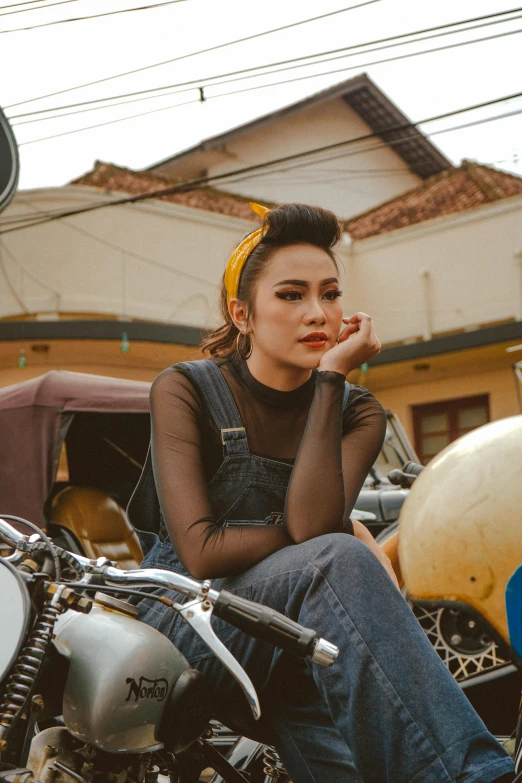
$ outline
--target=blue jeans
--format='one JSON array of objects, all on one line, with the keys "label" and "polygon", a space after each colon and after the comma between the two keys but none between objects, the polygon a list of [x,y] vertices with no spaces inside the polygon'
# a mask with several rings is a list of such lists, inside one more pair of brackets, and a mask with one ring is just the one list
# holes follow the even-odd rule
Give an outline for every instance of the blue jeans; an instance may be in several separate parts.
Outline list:
[{"label": "blue jeans", "polygon": [[227,672],[179,616],[146,599],[140,605],[140,618],[170,637],[194,667],[203,671],[212,690],[217,717],[236,731],[274,743],[294,783],[386,783],[488,783],[514,769],[510,758],[488,731],[431,646],[413,614],[372,552],[354,537],[343,534],[330,534],[281,550],[239,576],[213,581],[213,586],[268,605],[317,632],[339,647],[340,653],[335,665],[327,669],[309,664],[251,638],[215,617],[212,621],[217,634],[246,669],[258,691],[264,713],[259,725],[250,717],[245,698]]}]

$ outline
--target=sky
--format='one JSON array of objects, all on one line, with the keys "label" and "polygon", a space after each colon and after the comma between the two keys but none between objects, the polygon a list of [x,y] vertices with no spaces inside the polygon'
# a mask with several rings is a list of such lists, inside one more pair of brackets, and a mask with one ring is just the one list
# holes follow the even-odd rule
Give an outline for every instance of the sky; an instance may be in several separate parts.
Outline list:
[{"label": "sky", "polygon": [[[438,115],[522,92],[522,8],[503,0],[376,0],[346,11],[366,0],[266,0],[247,3],[243,0],[184,0],[133,12],[51,25],[56,21],[157,4],[157,0],[0,0],[0,105],[10,120],[19,145],[21,165],[19,189],[59,186],[91,169],[96,159],[135,169],[145,168],[206,138],[271,112],[365,71],[409,118],[416,123]],[[522,96],[478,110],[418,126],[456,164],[466,157],[522,175]],[[278,71],[277,63],[512,9],[511,21],[369,53],[367,47],[344,52],[342,58],[276,73],[216,77],[262,65]],[[193,54],[205,49],[328,13],[332,16],[204,54]],[[455,126],[506,113],[513,115],[459,130]],[[106,78],[173,59],[177,61],[114,79]],[[149,93],[117,99],[120,95],[170,86],[149,99]],[[450,44],[454,47],[443,51],[405,56]],[[492,36],[502,37],[460,46],[454,44]],[[109,97],[108,105],[85,103]],[[79,85],[103,79],[102,83],[79,89]],[[203,86],[204,102],[200,101],[199,86]],[[396,61],[374,62],[400,56]],[[185,88],[172,86],[193,82]]]}]

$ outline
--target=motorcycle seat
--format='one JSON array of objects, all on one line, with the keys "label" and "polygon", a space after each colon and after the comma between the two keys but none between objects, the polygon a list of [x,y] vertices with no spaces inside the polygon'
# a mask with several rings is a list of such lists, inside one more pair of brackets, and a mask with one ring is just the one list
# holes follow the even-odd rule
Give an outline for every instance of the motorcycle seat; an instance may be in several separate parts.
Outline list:
[{"label": "motorcycle seat", "polygon": [[128,519],[124,509],[108,494],[97,489],[85,487],[68,486],[56,495],[52,501],[50,522],[52,527],[59,528],[69,532],[76,540],[87,557],[94,559],[104,556],[116,562],[123,569],[137,569],[143,557],[138,538]]}]

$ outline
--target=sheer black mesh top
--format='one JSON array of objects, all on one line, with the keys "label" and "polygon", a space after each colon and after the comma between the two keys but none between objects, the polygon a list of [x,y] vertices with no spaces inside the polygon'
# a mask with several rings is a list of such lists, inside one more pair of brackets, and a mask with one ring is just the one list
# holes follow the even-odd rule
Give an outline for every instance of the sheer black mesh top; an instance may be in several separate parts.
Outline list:
[{"label": "sheer black mesh top", "polygon": [[[265,386],[253,377],[245,361],[235,358],[217,361],[231,391],[245,426],[250,450],[253,454],[293,465],[285,506],[285,523],[298,524],[304,538],[337,530],[348,517],[365,479],[381,448],[386,428],[384,411],[371,393],[361,387],[352,386],[346,411],[342,412],[344,377],[338,373],[314,371],[309,380],[296,389],[288,392]],[[200,548],[207,539],[194,523],[201,519],[212,525],[213,512],[206,487],[224,460],[220,435],[201,396],[189,378],[175,366],[161,373],[154,382],[151,393],[152,433],[151,451],[155,482],[163,518],[172,541],[183,561],[183,551],[192,546]],[[229,530],[221,539],[220,562],[224,563],[223,574],[238,570],[237,534]],[[263,529],[248,531],[246,546],[256,546],[253,537],[263,535]],[[227,552],[230,548],[231,561],[227,569]]]}]

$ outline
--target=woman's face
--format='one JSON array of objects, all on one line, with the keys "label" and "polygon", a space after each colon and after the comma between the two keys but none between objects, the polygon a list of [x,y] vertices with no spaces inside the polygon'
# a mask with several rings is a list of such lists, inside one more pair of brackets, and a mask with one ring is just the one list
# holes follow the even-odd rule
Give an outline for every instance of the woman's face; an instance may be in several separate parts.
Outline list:
[{"label": "woman's face", "polygon": [[265,274],[256,284],[253,313],[249,324],[257,360],[265,358],[275,365],[309,370],[318,366],[320,359],[326,351],[334,346],[341,328],[343,316],[337,270],[334,263],[326,252],[310,244],[302,243],[278,249],[270,258]]}]

